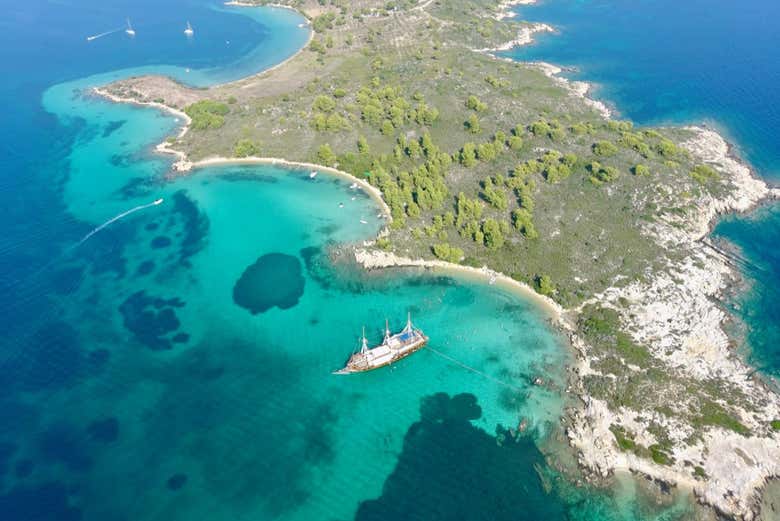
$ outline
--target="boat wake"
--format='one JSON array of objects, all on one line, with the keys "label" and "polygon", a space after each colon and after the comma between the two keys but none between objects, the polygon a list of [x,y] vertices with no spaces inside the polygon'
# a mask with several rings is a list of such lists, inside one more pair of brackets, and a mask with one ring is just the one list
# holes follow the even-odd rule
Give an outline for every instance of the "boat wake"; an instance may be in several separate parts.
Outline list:
[{"label": "boat wake", "polygon": [[[113,217],[95,228],[85,235],[81,240],[67,248],[58,256],[52,259],[30,275],[25,279],[34,279],[52,266],[59,262],[96,234],[113,223],[139,211],[162,204],[164,199],[160,198],[150,203],[134,207]],[[22,282],[21,278],[18,283]]]},{"label": "boat wake", "polygon": [[89,42],[120,31],[122,30],[122,28],[119,28],[111,30],[105,32],[90,36],[89,36],[85,39]]},{"label": "boat wake", "polygon": [[87,234],[77,243],[70,248],[72,249],[77,248],[93,236],[113,223],[134,213],[160,204],[164,201],[161,198],[147,204],[137,206],[115,216],[94,229]]}]

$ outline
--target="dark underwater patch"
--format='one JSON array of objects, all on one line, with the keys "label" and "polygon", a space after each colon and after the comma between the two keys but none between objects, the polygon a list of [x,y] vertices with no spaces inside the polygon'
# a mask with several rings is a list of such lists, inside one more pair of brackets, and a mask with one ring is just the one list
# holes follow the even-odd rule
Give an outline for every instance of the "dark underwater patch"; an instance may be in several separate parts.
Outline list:
[{"label": "dark underwater patch", "polygon": [[153,249],[157,249],[166,248],[172,244],[171,238],[164,236],[157,236],[151,240],[150,245]]},{"label": "dark underwater patch", "polygon": [[177,298],[165,299],[147,295],[145,291],[141,290],[130,296],[120,305],[119,309],[123,317],[125,327],[132,332],[137,339],[152,350],[167,350],[172,348],[172,341],[165,336],[179,329],[180,324],[174,308],[184,307],[184,302]]},{"label": "dark underwater patch", "polygon": [[38,451],[42,458],[51,463],[62,463],[72,471],[85,471],[91,467],[92,461],[88,454],[88,450],[84,443],[85,439],[78,431],[68,424],[61,423],[51,426],[38,436],[36,443]]},{"label": "dark underwater patch", "polygon": [[34,428],[38,420],[39,414],[38,409],[24,402],[8,399],[0,400],[0,431],[4,437],[15,439],[26,434],[30,429]]},{"label": "dark underwater patch", "polygon": [[125,167],[131,164],[133,160],[133,156],[129,154],[114,154],[110,157],[109,161],[112,166],[119,167]]},{"label": "dark underwater patch", "polygon": [[68,492],[64,484],[57,482],[42,485],[35,488],[17,487],[6,494],[0,496],[0,510],[3,514],[3,519],[25,521],[78,521],[83,517],[80,510],[69,505]]},{"label": "dark underwater patch", "polygon": [[30,476],[34,468],[34,462],[29,459],[22,459],[17,462],[15,466],[15,474],[17,478],[22,479]]},{"label": "dark underwater patch", "polygon": [[187,475],[178,473],[171,476],[167,481],[166,485],[168,489],[172,491],[176,491],[182,488],[186,483],[188,479]]},{"label": "dark underwater patch", "polygon": [[159,228],[159,223],[155,222],[150,222],[144,226],[144,229],[148,231],[153,231]]},{"label": "dark underwater patch", "polygon": [[311,246],[300,249],[300,255],[303,260],[309,277],[324,289],[337,289],[344,292],[355,293],[362,293],[366,287],[364,276],[368,273],[357,269],[346,263],[334,263],[328,255],[328,246],[322,247]]},{"label": "dark underwater patch", "polygon": [[59,270],[52,275],[51,282],[51,287],[57,294],[64,295],[70,294],[79,288],[83,276],[84,268],[80,266],[81,267],[69,267]]},{"label": "dark underwater patch", "polygon": [[317,233],[329,237],[335,233],[340,229],[340,226],[336,224],[330,224],[321,226],[316,229]]},{"label": "dark underwater patch", "polygon": [[185,235],[181,242],[180,249],[180,262],[189,267],[189,258],[201,250],[205,245],[210,225],[209,221],[206,215],[199,211],[196,203],[185,194],[184,190],[176,192],[173,196],[174,206],[174,211],[181,216],[184,222]]},{"label": "dark underwater patch", "polygon": [[117,419],[113,417],[95,420],[87,426],[86,431],[90,438],[94,441],[105,443],[111,443],[117,440],[119,435],[119,423]]},{"label": "dark underwater patch", "polygon": [[[283,338],[253,337],[251,342],[240,338],[226,338],[223,330],[217,327],[213,333],[207,333],[199,344],[187,350],[166,375],[160,375],[165,391],[143,419],[151,444],[150,453],[158,454],[161,461],[180,450],[187,454],[197,449],[199,466],[197,470],[198,482],[216,499],[240,511],[264,506],[269,519],[281,518],[297,509],[310,493],[310,473],[319,463],[332,458],[337,414],[331,407],[342,402],[329,391],[327,400],[318,400],[303,381],[300,360],[284,351]],[[159,487],[163,489],[168,475],[163,474]],[[174,466],[173,471],[185,471]]]},{"label": "dark underwater patch", "polygon": [[89,352],[87,356],[87,366],[91,373],[99,373],[107,364],[110,359],[110,353],[107,349],[101,348]]},{"label": "dark underwater patch", "polygon": [[12,457],[18,448],[16,444],[11,442],[5,441],[0,441],[0,479],[8,472],[10,465]]},{"label": "dark underwater patch", "polygon": [[149,274],[153,272],[155,268],[155,261],[147,260],[144,261],[138,266],[137,271],[138,274],[144,276]]},{"label": "dark underwater patch", "polygon": [[157,179],[148,177],[139,177],[128,180],[119,190],[120,194],[126,199],[135,198],[145,196],[149,196],[155,188],[159,186],[159,182]]},{"label": "dark underwater patch", "polygon": [[303,457],[309,463],[318,464],[324,462],[329,462],[333,460],[334,454],[330,433],[333,425],[337,421],[337,416],[331,404],[323,403],[316,407],[313,413],[306,417],[304,424],[303,437]]},{"label": "dark underwater patch", "polygon": [[499,426],[495,437],[472,425],[471,420],[481,417],[481,410],[474,395],[462,394],[451,397],[443,392],[423,398],[421,405],[421,419],[410,427],[404,439],[403,449],[395,468],[385,481],[381,497],[360,503],[355,519],[359,521],[393,521],[401,519],[417,519],[431,521],[467,520],[472,521],[510,521],[538,519],[555,520],[565,518],[564,506],[545,491],[536,469],[545,466],[544,458],[530,438],[512,436]]},{"label": "dark underwater patch", "polygon": [[68,386],[81,376],[85,367],[83,354],[76,331],[66,323],[59,321],[55,321],[44,326],[35,333],[29,340],[18,356],[5,364],[3,371],[10,371],[14,376],[12,381],[23,391],[38,391],[46,389]]},{"label": "dark underwater patch", "polygon": [[305,280],[302,275],[301,263],[296,257],[280,253],[272,253],[259,257],[255,263],[247,267],[236,283],[233,290],[233,299],[236,304],[248,310],[253,314],[264,312],[274,307],[284,310],[291,308],[296,305],[304,291]]},{"label": "dark underwater patch", "polygon": [[237,170],[225,173],[218,177],[222,180],[234,182],[241,181],[246,181],[266,183],[278,183],[279,179],[275,176],[271,175],[257,174],[255,169],[250,169],[246,171]]},{"label": "dark underwater patch", "polygon": [[126,120],[116,120],[108,123],[104,128],[102,135],[103,138],[109,137],[113,133],[120,128],[126,123]]}]

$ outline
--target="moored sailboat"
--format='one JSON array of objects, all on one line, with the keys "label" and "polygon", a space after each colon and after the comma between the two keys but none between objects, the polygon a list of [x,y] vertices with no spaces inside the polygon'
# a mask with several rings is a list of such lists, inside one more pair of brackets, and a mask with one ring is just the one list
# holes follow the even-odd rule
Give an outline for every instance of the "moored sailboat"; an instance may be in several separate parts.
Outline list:
[{"label": "moored sailboat", "polygon": [[361,339],[361,346],[359,351],[351,355],[344,368],[335,372],[334,374],[346,374],[369,371],[391,364],[417,351],[426,345],[429,339],[421,330],[414,327],[409,313],[406,325],[403,330],[392,335],[386,322],[384,338],[382,344],[369,348],[364,329]]}]

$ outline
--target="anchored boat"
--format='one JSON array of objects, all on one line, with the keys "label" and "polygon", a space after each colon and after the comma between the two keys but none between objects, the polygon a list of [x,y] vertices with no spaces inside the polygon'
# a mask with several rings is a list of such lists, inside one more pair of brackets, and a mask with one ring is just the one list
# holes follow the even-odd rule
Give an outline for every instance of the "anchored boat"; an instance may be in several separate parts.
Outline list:
[{"label": "anchored boat", "polygon": [[375,347],[369,348],[365,334],[365,328],[363,332],[360,350],[356,353],[352,354],[344,368],[333,373],[336,374],[347,374],[372,370],[391,364],[415,352],[425,346],[429,339],[421,330],[414,327],[409,314],[406,326],[398,333],[392,335],[386,322],[384,341]]}]

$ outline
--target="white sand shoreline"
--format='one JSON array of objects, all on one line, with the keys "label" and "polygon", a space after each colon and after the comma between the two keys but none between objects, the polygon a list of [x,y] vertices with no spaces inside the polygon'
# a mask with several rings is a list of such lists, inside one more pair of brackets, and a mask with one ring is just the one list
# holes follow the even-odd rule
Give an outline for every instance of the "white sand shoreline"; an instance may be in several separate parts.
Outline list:
[{"label": "white sand shoreline", "polygon": [[551,299],[536,292],[533,288],[502,273],[492,270],[485,266],[478,268],[437,260],[413,259],[374,249],[358,249],[355,253],[355,260],[368,270],[392,267],[419,267],[447,273],[454,273],[490,284],[491,278],[494,284],[535,303],[542,311],[560,325],[565,326],[562,320],[565,310],[557,303]]},{"label": "white sand shoreline", "polygon": [[309,162],[291,161],[281,158],[252,156],[243,158],[231,158],[214,156],[190,163],[181,172],[213,166],[244,165],[269,165],[280,166],[292,170],[308,170],[326,173],[354,183],[375,201],[389,223],[392,219],[390,209],[383,199],[379,190],[366,181],[339,169]]}]

